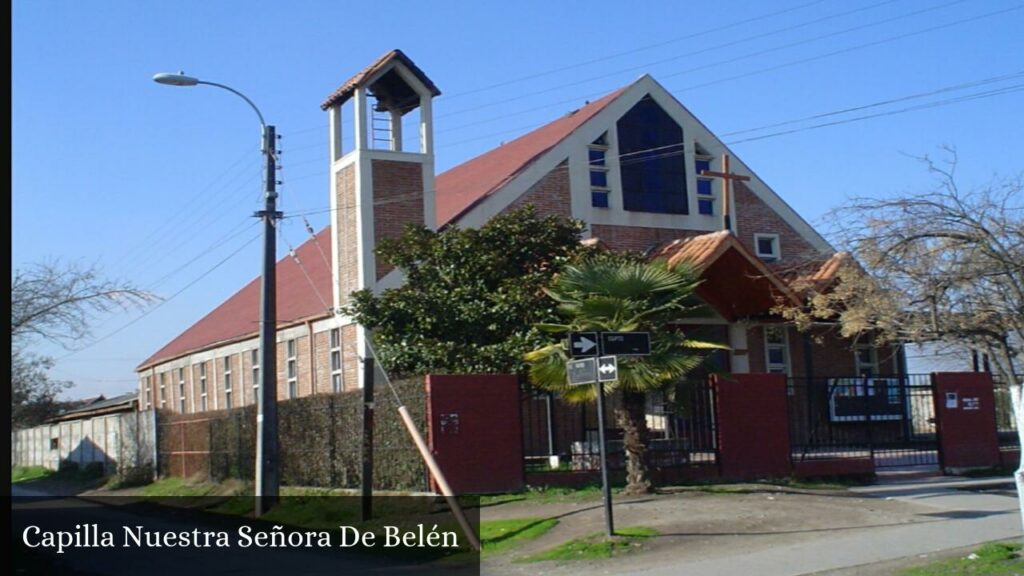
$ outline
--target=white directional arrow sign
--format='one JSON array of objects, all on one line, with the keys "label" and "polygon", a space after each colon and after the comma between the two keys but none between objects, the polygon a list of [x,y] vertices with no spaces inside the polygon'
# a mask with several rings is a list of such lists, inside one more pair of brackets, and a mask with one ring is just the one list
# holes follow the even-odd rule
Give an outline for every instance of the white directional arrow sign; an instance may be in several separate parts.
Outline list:
[{"label": "white directional arrow sign", "polygon": [[598,377],[598,382],[609,382],[617,380],[618,373],[617,368],[617,356],[603,356],[598,359],[597,365]]},{"label": "white directional arrow sign", "polygon": [[598,336],[596,332],[574,332],[569,334],[570,346],[570,355],[575,358],[578,357],[590,357],[598,355]]}]

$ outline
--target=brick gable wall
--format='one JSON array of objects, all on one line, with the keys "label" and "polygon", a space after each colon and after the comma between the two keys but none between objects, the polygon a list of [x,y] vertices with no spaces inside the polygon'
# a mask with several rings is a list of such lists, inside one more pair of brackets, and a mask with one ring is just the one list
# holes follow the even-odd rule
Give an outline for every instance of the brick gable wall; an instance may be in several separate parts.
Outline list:
[{"label": "brick gable wall", "polygon": [[572,215],[570,184],[567,163],[563,162],[542,178],[507,208],[503,212],[514,210],[527,204],[532,204],[537,210],[538,214],[543,216],[554,215],[569,219]]},{"label": "brick gable wall", "polygon": [[753,254],[757,254],[753,234],[761,233],[778,234],[782,259],[781,263],[796,263],[821,257],[820,253],[782,218],[778,213],[759,198],[742,182],[737,182],[734,187],[736,211],[736,224],[737,236],[743,245]]}]

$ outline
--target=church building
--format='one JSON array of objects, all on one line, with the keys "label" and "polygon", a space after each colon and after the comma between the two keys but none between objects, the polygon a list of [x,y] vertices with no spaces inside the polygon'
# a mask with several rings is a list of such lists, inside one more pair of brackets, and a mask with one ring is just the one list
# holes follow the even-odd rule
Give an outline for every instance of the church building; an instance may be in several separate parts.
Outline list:
[{"label": "church building", "polygon": [[[731,349],[722,361],[731,373],[782,372],[794,377],[904,374],[902,353],[842,340],[827,327],[803,334],[771,312],[778,299],[799,303],[801,296],[792,286],[796,278],[829,284],[845,258],[653,77],[646,76],[543,126],[435,176],[433,100],[442,92],[403,52],[394,49],[352,77],[322,102],[330,138],[330,224],[296,250],[297,260],[288,255],[277,263],[278,399],[352,390],[361,386],[362,359],[370,355],[364,330],[337,312],[353,291],[368,288],[378,291],[401,284],[401,272],[376,259],[373,249],[381,240],[398,237],[406,225],[478,227],[497,215],[528,203],[540,213],[578,218],[588,224],[585,236],[613,250],[641,251],[652,257],[692,263],[703,279],[697,293],[713,313],[687,323],[704,325]],[[259,284],[258,277],[138,365],[140,409],[160,408],[183,414],[226,409],[254,403],[260,380],[258,344]],[[408,131],[410,117],[416,119],[417,132]]]}]

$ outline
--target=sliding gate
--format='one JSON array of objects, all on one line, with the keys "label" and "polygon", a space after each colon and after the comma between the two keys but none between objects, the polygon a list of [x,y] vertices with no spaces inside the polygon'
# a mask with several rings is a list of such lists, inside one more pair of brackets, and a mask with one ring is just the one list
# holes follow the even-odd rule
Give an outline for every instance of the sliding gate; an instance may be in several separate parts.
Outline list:
[{"label": "sliding gate", "polygon": [[798,378],[789,379],[788,395],[792,457],[794,462],[842,458],[871,458],[877,469],[912,467],[939,468],[941,464],[932,380],[926,373],[894,376]]}]

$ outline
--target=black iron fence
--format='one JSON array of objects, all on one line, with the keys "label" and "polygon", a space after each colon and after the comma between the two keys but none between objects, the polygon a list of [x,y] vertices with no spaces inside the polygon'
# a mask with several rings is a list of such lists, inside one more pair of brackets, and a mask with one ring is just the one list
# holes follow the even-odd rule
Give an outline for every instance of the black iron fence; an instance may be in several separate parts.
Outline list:
[{"label": "black iron fence", "polygon": [[[595,402],[569,403],[555,394],[526,386],[521,395],[526,467],[527,472],[592,472],[600,469],[597,408]],[[697,464],[717,464],[717,449],[714,414],[715,404],[713,387],[706,381],[686,381],[646,393],[646,421],[649,433],[647,448],[648,464],[653,467],[667,468]],[[613,469],[624,468],[623,433],[616,423],[616,413],[622,406],[621,394],[610,393],[605,402],[609,466]]]},{"label": "black iron fence", "polygon": [[811,378],[789,378],[788,391],[791,446],[793,461],[842,458],[872,458],[876,467],[939,465],[938,447],[932,382],[928,374],[886,376],[839,376]]}]

